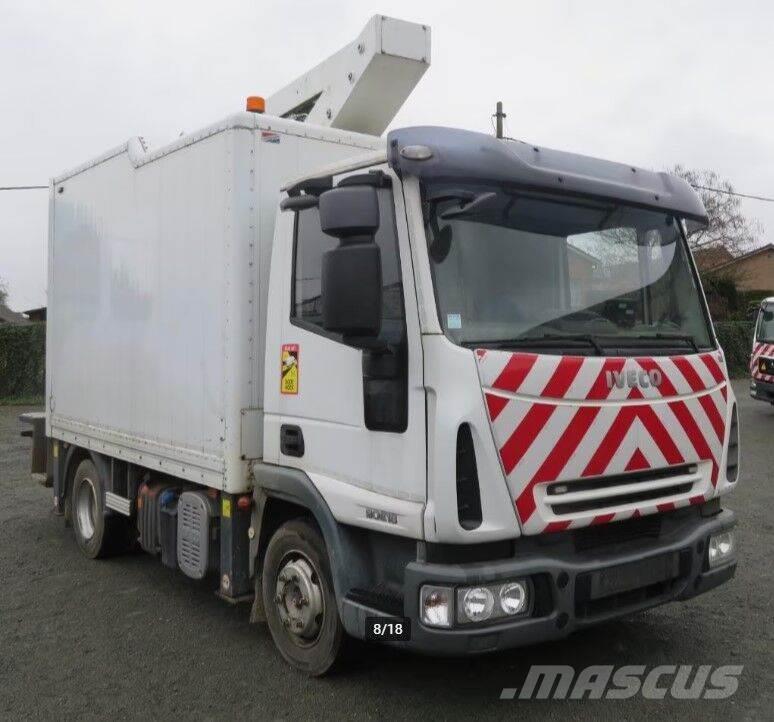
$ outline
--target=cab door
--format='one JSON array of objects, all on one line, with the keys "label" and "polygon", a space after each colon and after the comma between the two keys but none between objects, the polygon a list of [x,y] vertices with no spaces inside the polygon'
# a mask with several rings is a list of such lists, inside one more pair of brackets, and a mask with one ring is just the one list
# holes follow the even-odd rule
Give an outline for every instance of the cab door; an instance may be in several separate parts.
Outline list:
[{"label": "cab door", "polygon": [[323,253],[338,246],[339,240],[322,232],[317,207],[284,212],[278,223],[273,256],[267,333],[264,446],[267,460],[304,470],[326,501],[338,521],[417,538],[422,538],[422,514],[426,497],[425,406],[419,325],[404,206],[396,175],[380,170],[333,180],[348,185],[366,184],[375,186],[379,205],[379,226],[374,239],[380,251],[382,274],[382,317],[379,337],[357,345],[323,329],[321,276]]}]

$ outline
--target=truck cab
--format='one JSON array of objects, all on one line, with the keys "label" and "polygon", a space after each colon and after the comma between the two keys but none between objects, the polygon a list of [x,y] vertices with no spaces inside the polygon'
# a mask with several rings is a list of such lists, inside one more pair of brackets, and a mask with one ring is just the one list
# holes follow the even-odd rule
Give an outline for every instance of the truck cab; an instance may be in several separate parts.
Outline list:
[{"label": "truck cab", "polygon": [[774,404],[774,296],[762,301],[756,317],[752,351],[750,359],[750,371],[751,375],[750,390],[751,396],[756,399]]},{"label": "truck cab", "polygon": [[[384,157],[307,175],[285,186],[272,259],[267,330],[265,456],[253,468],[256,479],[289,474],[320,492],[337,528],[359,531],[341,536],[330,556],[348,561],[332,570],[343,627],[353,636],[368,637],[371,620],[393,615],[409,620],[412,637],[392,643],[433,652],[466,654],[559,637],[595,622],[705,592],[734,574],[733,514],[719,502],[737,483],[738,426],[734,396],[686,240],[684,224],[706,222],[705,211],[692,189],[676,177],[456,129],[424,127],[392,131]],[[296,371],[289,389],[281,381],[288,349]]]}]

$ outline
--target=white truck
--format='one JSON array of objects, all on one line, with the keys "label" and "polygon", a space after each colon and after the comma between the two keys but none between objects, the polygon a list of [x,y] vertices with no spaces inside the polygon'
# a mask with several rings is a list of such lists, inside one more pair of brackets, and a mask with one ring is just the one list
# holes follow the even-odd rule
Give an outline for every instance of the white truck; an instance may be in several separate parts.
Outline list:
[{"label": "white truck", "polygon": [[55,507],[72,527],[82,552],[96,558],[137,545],[195,579],[216,579],[219,595],[230,602],[253,600],[251,620],[266,622],[283,658],[311,675],[328,671],[349,635],[442,655],[478,653],[562,637],[597,622],[705,592],[731,578],[735,570],[734,515],[720,503],[738,481],[736,403],[685,236],[686,223],[706,223],[706,211],[689,185],[671,175],[458,129],[414,126],[381,134],[431,61],[428,27],[376,15],[355,41],[272,97],[154,151],[133,140],[51,180],[45,426]]},{"label": "white truck", "polygon": [[750,390],[751,396],[756,399],[774,404],[774,296],[762,300],[756,319],[752,351],[750,359],[750,371],[751,375]]}]

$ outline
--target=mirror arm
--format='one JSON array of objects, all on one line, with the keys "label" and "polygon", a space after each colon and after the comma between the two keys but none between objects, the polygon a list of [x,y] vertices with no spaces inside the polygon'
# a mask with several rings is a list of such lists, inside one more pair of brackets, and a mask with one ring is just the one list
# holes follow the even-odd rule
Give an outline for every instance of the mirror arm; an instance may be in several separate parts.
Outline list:
[{"label": "mirror arm", "polygon": [[387,380],[401,378],[401,359],[402,353],[401,346],[373,339],[362,339],[362,343],[358,344],[363,351],[363,373],[366,378]]},{"label": "mirror arm", "polygon": [[289,196],[282,200],[280,204],[280,209],[283,211],[289,210],[294,211],[298,211],[319,206],[319,199],[317,196],[306,194],[302,194],[303,195]]}]

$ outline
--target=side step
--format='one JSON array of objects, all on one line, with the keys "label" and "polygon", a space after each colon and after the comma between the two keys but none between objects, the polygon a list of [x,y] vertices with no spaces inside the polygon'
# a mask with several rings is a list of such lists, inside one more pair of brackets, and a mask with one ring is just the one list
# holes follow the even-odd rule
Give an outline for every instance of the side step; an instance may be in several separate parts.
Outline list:
[{"label": "side step", "polygon": [[131,516],[132,508],[132,501],[129,499],[109,491],[105,491],[105,505],[106,507],[126,516]]}]

